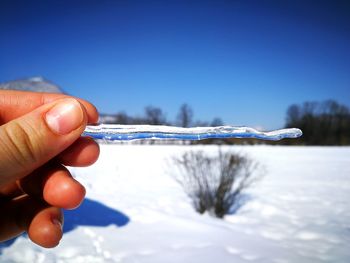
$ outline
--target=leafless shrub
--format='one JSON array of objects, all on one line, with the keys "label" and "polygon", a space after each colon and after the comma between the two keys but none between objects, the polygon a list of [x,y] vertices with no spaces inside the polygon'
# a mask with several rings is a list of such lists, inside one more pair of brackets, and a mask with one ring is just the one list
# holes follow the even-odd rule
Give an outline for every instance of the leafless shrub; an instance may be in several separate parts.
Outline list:
[{"label": "leafless shrub", "polygon": [[223,153],[220,149],[216,155],[210,155],[201,151],[193,151],[187,152],[179,157],[174,157],[174,161],[177,169],[173,174],[177,182],[181,185],[192,201],[195,209],[201,214],[207,211],[211,215],[221,218],[230,212],[235,205],[240,201],[243,191],[249,187],[259,177],[253,176],[253,172],[258,168],[258,164],[250,159],[242,155],[228,152]]}]

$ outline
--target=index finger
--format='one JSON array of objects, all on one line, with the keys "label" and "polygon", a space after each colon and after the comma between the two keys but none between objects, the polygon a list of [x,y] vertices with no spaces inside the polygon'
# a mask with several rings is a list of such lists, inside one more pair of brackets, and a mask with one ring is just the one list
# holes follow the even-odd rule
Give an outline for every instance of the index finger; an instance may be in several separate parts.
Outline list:
[{"label": "index finger", "polygon": [[72,97],[76,99],[85,107],[88,117],[88,123],[96,123],[98,120],[98,112],[95,106],[89,102],[85,100],[71,96],[63,94],[52,93],[36,92],[25,91],[9,90],[0,90],[0,125],[10,121],[19,117],[27,113],[32,111],[40,106],[44,104],[49,103],[58,99]]}]

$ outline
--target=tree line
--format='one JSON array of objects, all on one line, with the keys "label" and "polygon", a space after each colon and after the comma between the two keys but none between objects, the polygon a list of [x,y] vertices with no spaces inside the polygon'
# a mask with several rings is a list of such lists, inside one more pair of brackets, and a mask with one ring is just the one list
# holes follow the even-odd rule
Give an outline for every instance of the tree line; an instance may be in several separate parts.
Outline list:
[{"label": "tree line", "polygon": [[296,140],[291,140],[290,143],[293,143],[307,145],[350,145],[350,112],[348,107],[333,100],[329,100],[322,102],[305,102],[302,104],[293,104],[288,108],[286,116],[286,128],[293,127],[300,128],[303,132],[303,136]]},{"label": "tree line", "polygon": [[183,103],[180,107],[176,116],[176,119],[173,121],[167,119],[166,115],[161,108],[154,106],[148,106],[144,108],[144,112],[142,116],[130,116],[125,112],[121,111],[111,115],[107,115],[101,114],[101,121],[105,123],[134,124],[139,124],[162,125],[173,125],[183,127],[188,127],[203,126],[201,127],[210,126],[218,126],[225,125],[221,118],[217,117],[210,121],[194,120],[194,115],[193,110],[187,103]]},{"label": "tree line", "polygon": [[[350,145],[350,111],[348,107],[333,100],[328,100],[321,102],[306,102],[299,104],[294,104],[289,106],[286,113],[285,128],[289,128],[293,127],[300,128],[303,132],[303,136],[297,139],[285,140],[275,142],[250,139],[222,139],[224,140],[211,139],[192,143],[211,144],[216,143],[225,144],[284,144],[289,145],[293,144],[306,145]],[[145,107],[143,115],[137,117],[131,116],[122,111],[112,115],[102,115],[101,121],[105,123],[134,124],[169,125],[174,125],[183,127],[206,126],[220,126],[225,124],[221,118],[217,117],[209,121],[194,120],[194,113],[192,108],[186,102],[180,106],[175,121],[171,121],[166,118],[166,115],[160,107],[150,106]]]}]

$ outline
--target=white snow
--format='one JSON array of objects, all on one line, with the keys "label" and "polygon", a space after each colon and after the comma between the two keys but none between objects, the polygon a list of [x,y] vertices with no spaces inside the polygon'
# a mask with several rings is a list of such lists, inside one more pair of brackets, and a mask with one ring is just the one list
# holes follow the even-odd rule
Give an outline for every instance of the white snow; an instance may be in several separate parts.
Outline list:
[{"label": "white snow", "polygon": [[206,215],[199,215],[193,209],[190,201],[181,188],[170,175],[171,165],[171,156],[178,155],[187,150],[199,149],[214,153],[218,146],[113,145],[101,145],[101,157],[96,164],[88,168],[71,168],[72,173],[87,187],[87,200],[79,210],[66,212],[66,232],[59,246],[53,249],[43,249],[33,244],[24,236],[17,238],[12,244],[1,249],[0,262],[150,262],[154,263],[161,262],[270,262],[275,263],[298,262],[349,262],[350,256],[350,147],[293,147],[271,146],[223,146],[222,150],[243,153],[265,166],[265,176],[249,190],[247,202],[236,214],[226,216],[223,221]]}]

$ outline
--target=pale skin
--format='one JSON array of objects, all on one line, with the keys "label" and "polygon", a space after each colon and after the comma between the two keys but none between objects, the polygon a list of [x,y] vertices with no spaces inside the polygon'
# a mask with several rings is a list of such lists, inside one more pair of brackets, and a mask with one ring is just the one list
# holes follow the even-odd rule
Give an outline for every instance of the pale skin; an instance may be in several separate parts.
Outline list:
[{"label": "pale skin", "polygon": [[61,209],[73,209],[79,206],[85,195],[85,189],[79,182],[75,180],[65,166],[75,166],[79,167],[92,165],[99,157],[99,145],[90,138],[80,136],[88,123],[97,123],[98,115],[96,108],[90,102],[60,94],[55,94],[0,90],[0,241],[4,241],[17,236],[26,231],[30,239],[35,243],[43,247],[55,247],[60,241],[62,237],[63,214]]}]

